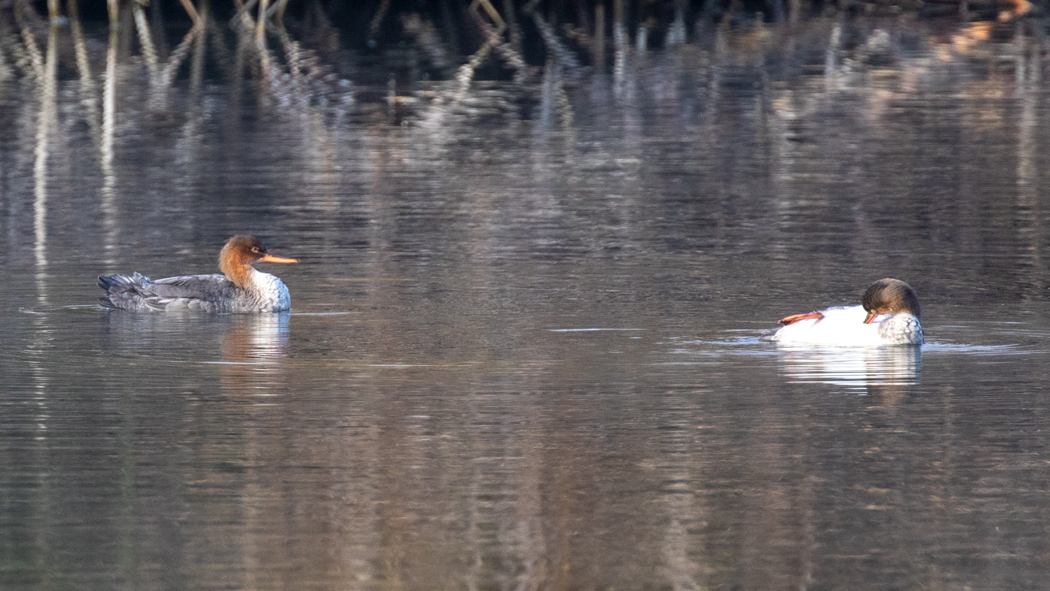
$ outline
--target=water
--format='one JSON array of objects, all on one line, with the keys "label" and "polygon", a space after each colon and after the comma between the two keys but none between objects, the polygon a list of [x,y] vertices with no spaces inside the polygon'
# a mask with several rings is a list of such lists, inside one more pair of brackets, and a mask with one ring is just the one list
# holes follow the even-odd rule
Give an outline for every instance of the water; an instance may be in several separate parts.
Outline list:
[{"label": "water", "polygon": [[[692,45],[646,56],[621,80],[597,76],[570,86],[571,125],[546,96],[529,98],[502,84],[481,85],[471,113],[421,105],[393,115],[363,98],[371,89],[290,109],[236,95],[228,84],[174,84],[166,108],[143,108],[149,86],[128,64],[108,159],[75,79],[57,85],[54,128],[40,135],[40,96],[31,81],[0,84],[4,135],[0,149],[0,302],[0,586],[5,589],[752,588],[862,589],[945,588],[1034,589],[1050,570],[1046,525],[1048,335],[1047,101],[1038,37],[979,38],[980,28],[931,29],[863,23],[848,25],[843,47],[826,49],[834,23],[820,23],[759,57],[742,34],[718,50]],[[154,315],[107,312],[96,306],[95,275],[136,270],[154,277],[214,270],[217,251],[228,235],[260,233],[272,253],[302,259],[299,265],[266,266],[290,285],[294,309],[282,315]],[[766,340],[782,315],[857,301],[869,281],[885,276],[903,278],[918,290],[928,344],[920,349],[790,351]]]}]

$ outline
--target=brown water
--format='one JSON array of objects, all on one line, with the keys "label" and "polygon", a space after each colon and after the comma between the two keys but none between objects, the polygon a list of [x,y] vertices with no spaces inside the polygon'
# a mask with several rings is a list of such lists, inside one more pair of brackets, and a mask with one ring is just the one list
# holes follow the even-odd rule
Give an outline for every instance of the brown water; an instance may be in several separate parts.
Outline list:
[{"label": "brown water", "polygon": [[[835,23],[817,23],[818,34],[787,36],[759,55],[741,34],[714,49],[690,45],[637,57],[623,78],[587,77],[568,89],[572,120],[550,98],[491,83],[475,89],[469,109],[422,105],[394,115],[363,98],[376,89],[356,87],[292,108],[236,97],[229,85],[175,83],[165,107],[145,107],[149,86],[129,63],[111,131],[97,130],[77,80],[59,81],[51,128],[36,84],[11,78],[0,85],[0,336],[0,588],[12,589],[1036,589],[1050,572],[1048,271],[1047,86],[1039,38],[1022,35],[982,41],[978,31],[850,22],[837,49],[827,50]],[[217,251],[228,235],[260,233],[273,253],[301,258],[299,266],[266,266],[290,285],[294,309],[283,315],[155,315],[108,312],[96,306],[95,275],[138,270],[153,277],[214,270]],[[904,278],[919,292],[928,344],[920,349],[782,351],[766,339],[781,316],[834,304],[854,304],[868,281],[885,276]]]}]

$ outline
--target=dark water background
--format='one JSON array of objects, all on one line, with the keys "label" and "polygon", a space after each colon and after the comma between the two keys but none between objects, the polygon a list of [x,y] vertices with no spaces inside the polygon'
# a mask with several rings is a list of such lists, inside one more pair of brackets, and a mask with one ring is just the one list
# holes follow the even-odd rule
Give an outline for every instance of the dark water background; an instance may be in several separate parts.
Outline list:
[{"label": "dark water background", "polygon": [[[396,107],[383,101],[387,87],[333,84],[319,93],[262,93],[206,78],[178,80],[160,93],[134,60],[122,64],[108,124],[104,93],[64,74],[53,87],[10,76],[0,88],[0,588],[17,589],[1036,589],[1050,575],[1050,458],[1047,171],[1050,158],[1045,41],[1021,25],[940,26],[903,21],[813,21],[805,29],[722,32],[714,45],[688,44],[634,56],[626,69],[528,93],[503,83],[477,83],[462,102],[443,102],[448,85],[419,83]],[[212,271],[223,240],[241,231],[260,234],[272,252],[301,259],[300,265],[259,266],[282,277],[292,291],[293,311],[279,315],[156,315],[108,312],[96,306],[95,275],[138,270],[153,277]],[[928,344],[920,349],[782,351],[766,340],[780,317],[832,304],[855,304],[868,282],[887,275],[905,279],[919,292]]]}]

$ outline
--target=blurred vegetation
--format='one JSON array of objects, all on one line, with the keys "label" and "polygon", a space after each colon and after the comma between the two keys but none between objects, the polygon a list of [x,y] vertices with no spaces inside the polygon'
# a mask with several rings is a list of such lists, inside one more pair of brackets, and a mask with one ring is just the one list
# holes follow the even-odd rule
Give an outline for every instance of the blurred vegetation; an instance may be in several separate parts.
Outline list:
[{"label": "blurred vegetation", "polygon": [[[149,82],[151,112],[168,110],[168,90],[176,79],[189,79],[194,94],[206,78],[231,84],[234,101],[254,94],[263,105],[379,105],[395,118],[426,105],[443,114],[451,107],[464,108],[479,95],[478,80],[510,81],[526,101],[540,100],[567,125],[573,117],[566,91],[587,76],[611,74],[615,93],[623,94],[628,71],[639,73],[651,66],[644,54],[678,45],[714,50],[732,40],[755,54],[774,50],[787,39],[797,39],[808,22],[840,23],[847,19],[942,19],[953,24],[978,20],[1026,22],[1026,29],[1042,34],[1041,8],[1024,0],[368,0],[111,0],[107,2],[0,0],[0,80],[18,78],[43,82],[79,79],[85,104],[104,106],[103,114],[114,112],[116,98],[125,96],[121,80],[145,71]],[[865,45],[868,41],[843,38],[839,25],[827,25],[810,32],[835,48]],[[245,79],[256,93],[241,93]]]},{"label": "blurred vegetation", "polygon": [[[509,47],[492,46],[497,53],[530,65],[543,65],[553,43],[561,43],[589,65],[610,56],[617,43],[644,50],[703,40],[712,27],[739,27],[757,24],[792,24],[811,17],[912,15],[922,18],[946,17],[966,20],[1005,19],[1042,14],[1045,0],[875,0],[354,0],[113,0],[79,3],[75,0],[0,0],[0,36],[15,32],[27,23],[38,23],[48,13],[63,19],[77,12],[85,26],[131,16],[133,6],[139,6],[155,34],[192,27],[203,13],[215,22],[257,25],[260,6],[265,6],[268,21],[275,30],[285,30],[303,44],[322,54],[343,49],[379,55],[411,45],[420,47],[438,70],[448,68],[465,56],[475,53],[497,34]],[[507,49],[513,49],[519,56],[511,58]],[[165,51],[163,40],[157,49]]]}]

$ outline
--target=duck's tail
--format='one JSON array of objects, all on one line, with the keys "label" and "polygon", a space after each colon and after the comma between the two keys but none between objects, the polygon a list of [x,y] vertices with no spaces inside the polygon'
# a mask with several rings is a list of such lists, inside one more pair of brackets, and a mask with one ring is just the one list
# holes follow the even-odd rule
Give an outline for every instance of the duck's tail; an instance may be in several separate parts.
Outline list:
[{"label": "duck's tail", "polygon": [[145,301],[151,280],[137,272],[132,275],[117,274],[108,276],[99,276],[97,285],[107,293],[98,299],[105,308],[133,310],[147,308]]}]

